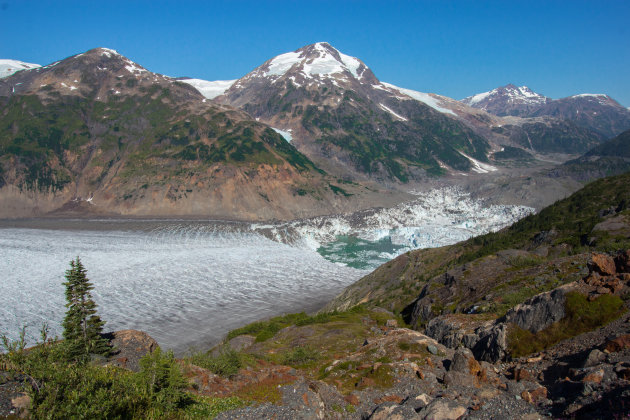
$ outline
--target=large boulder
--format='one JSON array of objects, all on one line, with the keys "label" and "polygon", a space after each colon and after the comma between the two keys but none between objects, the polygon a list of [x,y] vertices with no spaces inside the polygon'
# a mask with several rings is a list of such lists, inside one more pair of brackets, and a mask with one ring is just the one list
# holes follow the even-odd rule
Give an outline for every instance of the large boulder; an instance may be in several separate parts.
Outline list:
[{"label": "large boulder", "polygon": [[605,254],[593,253],[589,262],[588,263],[588,267],[590,272],[595,272],[599,274],[604,276],[608,276],[616,274],[616,269],[615,262],[613,258]]},{"label": "large boulder", "polygon": [[158,343],[150,336],[144,332],[130,329],[118,331],[105,335],[109,338],[114,350],[107,364],[125,368],[134,371],[140,371],[140,359],[147,354],[152,352],[158,347]]},{"label": "large boulder", "polygon": [[565,317],[565,308],[566,294],[575,288],[575,285],[571,283],[557,288],[549,292],[542,293],[531,298],[525,302],[517,305],[508,311],[500,321],[509,324],[514,324],[533,333],[540,331]]}]

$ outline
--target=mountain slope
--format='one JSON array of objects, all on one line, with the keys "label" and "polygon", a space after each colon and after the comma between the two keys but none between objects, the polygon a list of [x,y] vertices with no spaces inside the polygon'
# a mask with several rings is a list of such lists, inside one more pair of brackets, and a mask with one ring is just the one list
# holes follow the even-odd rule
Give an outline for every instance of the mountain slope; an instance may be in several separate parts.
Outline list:
[{"label": "mountain slope", "polygon": [[[475,305],[484,306],[491,312],[501,305],[509,294],[514,293],[510,303],[516,304],[537,293],[543,288],[558,286],[558,277],[549,275],[554,272],[552,267],[545,267],[545,276],[537,279],[528,277],[521,282],[503,283],[519,278],[514,267],[521,263],[520,269],[533,267],[563,256],[574,255],[594,250],[609,251],[630,247],[630,188],[630,172],[617,176],[601,179],[589,184],[572,195],[549,206],[538,213],[522,219],[504,230],[477,237],[446,247],[412,251],[384,264],[373,272],[347,288],[327,306],[328,310],[345,310],[359,303],[365,303],[369,306],[376,305],[400,312],[417,297],[432,297],[436,309],[424,312],[422,316],[425,321],[438,315],[453,312],[463,312]],[[455,284],[458,288],[459,296],[440,296],[439,288],[447,289]],[[618,225],[612,224],[612,231],[605,225],[598,225],[613,217],[617,217]],[[514,264],[494,266],[505,259],[513,260]],[[469,285],[474,288],[467,291],[459,290],[459,285]],[[497,279],[497,283],[482,287],[488,279]],[[420,325],[418,312],[412,321]],[[535,279],[539,284],[528,284]],[[516,293],[519,289],[525,289],[520,294]],[[562,281],[571,281],[569,277]]]},{"label": "mountain slope", "polygon": [[613,137],[630,128],[630,111],[608,96],[601,94],[580,94],[552,101],[532,112],[530,116],[550,116],[567,120],[572,121],[579,126],[589,128],[602,134],[607,138]]},{"label": "mountain slope", "polygon": [[244,113],[212,103],[188,85],[149,71],[112,50],[98,48],[44,67],[19,72],[0,81],[0,181],[3,216],[38,214],[83,202],[82,208],[123,214],[182,215],[206,215],[248,219],[291,218],[340,210],[347,200],[334,191],[324,173],[272,129],[254,121]]},{"label": "mountain slope", "polygon": [[593,148],[579,158],[571,160],[554,169],[549,172],[549,176],[556,177],[570,177],[579,181],[584,182],[603,177],[619,174],[630,171],[630,130],[627,130],[618,136]]},{"label": "mountain slope", "polygon": [[440,111],[390,86],[380,83],[368,67],[358,59],[343,54],[326,43],[316,43],[271,59],[236,82],[216,101],[238,107],[260,120],[280,129],[291,132],[295,146],[327,170],[355,176],[366,176],[382,180],[396,179],[403,182],[430,174],[443,174],[447,168],[466,172],[476,167],[474,162],[486,162],[490,146],[487,141],[444,111]]},{"label": "mountain slope", "polygon": [[498,116],[528,116],[534,110],[551,101],[551,99],[537,93],[525,86],[518,87],[512,84],[509,84],[505,86],[497,88],[491,91],[482,93],[465,98],[461,100],[464,104],[481,109]]}]

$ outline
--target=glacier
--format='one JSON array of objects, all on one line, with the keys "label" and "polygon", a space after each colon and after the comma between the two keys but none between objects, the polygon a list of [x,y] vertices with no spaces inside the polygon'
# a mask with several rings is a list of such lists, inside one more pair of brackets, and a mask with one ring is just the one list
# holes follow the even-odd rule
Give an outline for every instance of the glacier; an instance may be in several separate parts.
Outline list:
[{"label": "glacier", "polygon": [[282,313],[317,309],[367,272],[327,261],[314,251],[282,244],[255,234],[229,231],[209,223],[168,223],[153,230],[130,228],[125,224],[144,225],[139,221],[115,224],[115,231],[98,221],[92,221],[90,230],[73,230],[9,228],[0,229],[0,247],[3,257],[0,261],[0,333],[16,340],[22,326],[26,324],[29,343],[33,343],[44,323],[48,324],[52,335],[62,336],[61,322],[65,313],[64,276],[70,260],[79,255],[88,271],[87,275],[94,285],[93,295],[107,330],[134,328],[148,332],[165,348],[171,348],[180,354],[192,348],[206,348],[217,343],[228,331],[246,323]]},{"label": "glacier", "polygon": [[237,222],[161,220],[35,220],[17,224],[10,221],[0,221],[0,311],[0,333],[16,340],[22,325],[28,325],[27,338],[33,344],[42,325],[47,323],[53,336],[60,336],[65,307],[63,280],[70,260],[80,256],[95,287],[93,293],[107,330],[135,328],[148,332],[164,347],[182,354],[193,348],[205,349],[219,342],[227,332],[244,324],[284,313],[317,310],[345,288],[388,260],[412,249],[442,246],[501,228],[533,212],[531,208],[521,206],[487,205],[454,186],[423,192],[414,192],[416,199],[390,208],[369,209],[353,213],[268,224]]}]

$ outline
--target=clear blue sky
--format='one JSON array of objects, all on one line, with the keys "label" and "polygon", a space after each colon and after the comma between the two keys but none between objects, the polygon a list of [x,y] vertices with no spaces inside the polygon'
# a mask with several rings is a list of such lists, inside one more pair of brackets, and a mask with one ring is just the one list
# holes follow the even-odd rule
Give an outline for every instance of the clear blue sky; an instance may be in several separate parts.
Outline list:
[{"label": "clear blue sky", "polygon": [[317,41],[327,41],[342,52],[362,59],[380,80],[420,91],[437,93],[458,99],[510,83],[527,86],[554,99],[580,93],[607,93],[625,106],[630,106],[630,0],[461,1],[436,0],[428,1],[263,1],[144,1],[86,0],[80,1],[0,0],[0,57],[44,64],[99,46],[113,48],[152,71],[174,76],[188,76],[210,80],[239,78],[273,56]]}]

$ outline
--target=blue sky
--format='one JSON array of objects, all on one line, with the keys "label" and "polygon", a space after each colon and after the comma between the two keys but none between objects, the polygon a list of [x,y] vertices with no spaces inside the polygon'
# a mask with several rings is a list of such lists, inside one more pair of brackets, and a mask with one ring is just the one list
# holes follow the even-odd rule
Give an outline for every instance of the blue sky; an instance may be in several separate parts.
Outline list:
[{"label": "blue sky", "polygon": [[341,51],[364,61],[380,80],[408,88],[445,95],[457,99],[510,83],[525,85],[542,94],[555,98],[581,93],[607,93],[625,106],[630,105],[630,1],[553,1],[473,1],[342,1],[144,1],[86,0],[80,1],[0,0],[0,57],[44,64],[99,46],[113,48],[152,71],[174,76],[188,76],[210,80],[239,78],[273,56],[319,41],[327,41]]}]

